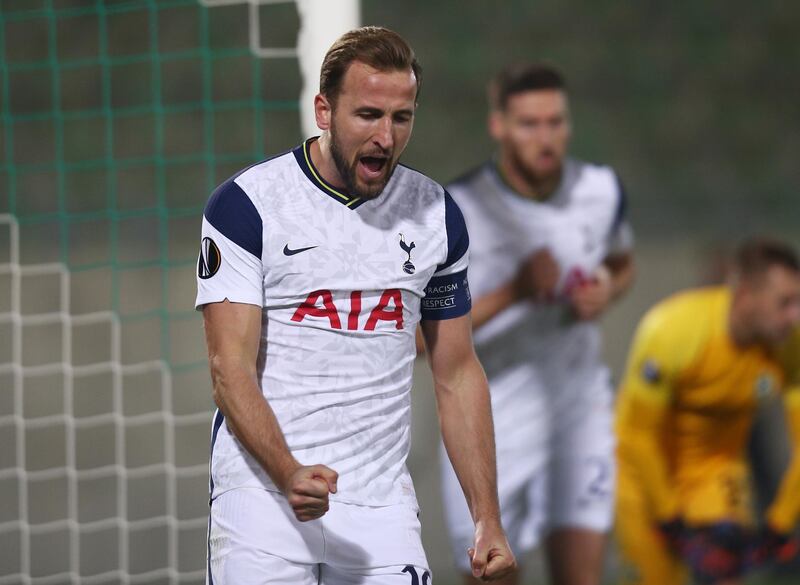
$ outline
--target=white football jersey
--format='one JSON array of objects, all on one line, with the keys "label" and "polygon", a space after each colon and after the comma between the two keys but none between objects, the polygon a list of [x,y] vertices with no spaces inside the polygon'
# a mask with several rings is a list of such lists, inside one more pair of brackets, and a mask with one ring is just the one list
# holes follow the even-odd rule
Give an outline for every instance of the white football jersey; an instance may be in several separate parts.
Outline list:
[{"label": "white football jersey", "polygon": [[[381,195],[369,201],[353,197],[323,181],[310,159],[310,140],[291,151],[250,167],[219,186],[204,211],[196,307],[225,300],[263,307],[262,338],[258,361],[261,390],[274,411],[292,453],[303,464],[325,464],[339,473],[338,492],[331,499],[370,506],[415,502],[415,493],[405,465],[410,439],[410,392],[415,349],[415,330],[419,319],[448,319],[468,313],[471,302],[466,278],[468,239],[461,212],[443,188],[417,171],[399,165]],[[264,471],[232,434],[218,411],[213,424],[211,468],[212,497],[232,488],[246,486],[277,490]]]},{"label": "white football jersey", "polygon": [[[558,385],[551,390],[561,402],[573,400],[569,390],[558,383],[559,379],[584,373],[591,377],[601,365],[598,325],[575,320],[566,299],[572,287],[584,282],[610,253],[629,250],[632,244],[631,230],[626,221],[624,191],[612,168],[566,159],[561,186],[545,201],[530,200],[515,193],[501,178],[494,162],[489,162],[447,187],[463,212],[470,235],[470,282],[472,294],[477,298],[491,292],[514,277],[522,261],[537,249],[548,248],[559,266],[560,273],[555,302],[547,304],[520,302],[502,312],[475,332],[475,346],[495,392],[496,381],[506,380],[506,385],[529,390],[535,377],[537,386]],[[549,406],[530,396],[530,413],[519,403],[515,412],[520,417],[535,416],[539,419]]]}]

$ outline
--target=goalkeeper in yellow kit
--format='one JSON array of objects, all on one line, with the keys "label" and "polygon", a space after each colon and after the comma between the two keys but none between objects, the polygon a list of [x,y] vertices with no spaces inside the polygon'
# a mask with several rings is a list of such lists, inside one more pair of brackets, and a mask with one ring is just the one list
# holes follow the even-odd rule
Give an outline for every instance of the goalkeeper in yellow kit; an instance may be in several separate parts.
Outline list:
[{"label": "goalkeeper in yellow kit", "polygon": [[[652,308],[639,324],[618,399],[617,420],[619,470],[616,533],[624,565],[626,582],[644,585],[678,585],[690,574],[698,583],[731,584],[750,568],[795,554],[796,542],[791,535],[800,511],[800,266],[796,252],[784,243],[755,238],[743,244],[738,251],[730,285],[691,290],[674,295]],[[760,530],[752,513],[746,446],[758,404],[782,391],[795,454]]]}]

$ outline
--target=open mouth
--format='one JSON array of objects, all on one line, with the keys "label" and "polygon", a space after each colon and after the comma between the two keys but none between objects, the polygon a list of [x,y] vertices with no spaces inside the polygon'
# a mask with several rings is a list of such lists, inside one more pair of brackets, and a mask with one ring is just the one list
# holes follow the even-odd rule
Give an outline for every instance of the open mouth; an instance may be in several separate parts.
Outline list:
[{"label": "open mouth", "polygon": [[379,176],[383,171],[387,163],[388,158],[373,156],[360,157],[359,161],[361,165],[365,170],[367,175],[372,177]]}]

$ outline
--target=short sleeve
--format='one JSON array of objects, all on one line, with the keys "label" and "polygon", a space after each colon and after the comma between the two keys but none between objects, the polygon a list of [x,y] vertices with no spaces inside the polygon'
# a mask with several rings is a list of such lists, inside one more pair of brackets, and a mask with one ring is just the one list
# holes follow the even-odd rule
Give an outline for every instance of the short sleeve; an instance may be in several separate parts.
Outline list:
[{"label": "short sleeve", "polygon": [[195,305],[198,309],[207,304],[227,300],[234,302],[263,306],[263,267],[261,258],[263,241],[263,226],[261,217],[251,199],[234,180],[229,180],[216,190],[206,206],[203,217],[200,249],[197,268],[197,295]]},{"label": "short sleeve", "polygon": [[426,286],[421,311],[423,320],[438,320],[454,318],[468,313],[471,309],[471,299],[467,277],[469,238],[463,214],[449,193],[445,191],[445,226],[447,234],[447,254],[445,260],[440,264]]},{"label": "short sleeve", "polygon": [[626,190],[622,181],[616,173],[614,175],[617,188],[617,200],[614,217],[608,237],[608,249],[610,254],[628,252],[633,246],[633,231],[628,220],[628,199]]}]

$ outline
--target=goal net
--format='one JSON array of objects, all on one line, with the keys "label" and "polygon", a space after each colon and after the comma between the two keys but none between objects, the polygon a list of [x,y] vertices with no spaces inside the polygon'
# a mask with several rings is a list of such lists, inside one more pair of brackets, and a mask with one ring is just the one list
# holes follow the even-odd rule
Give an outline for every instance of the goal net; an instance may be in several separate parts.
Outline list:
[{"label": "goal net", "polygon": [[[321,0],[0,0],[0,495],[0,584],[204,583],[207,515],[207,466],[211,404],[201,318],[192,310],[200,219],[204,203],[214,186],[243,166],[295,145],[310,128],[301,131],[299,100],[304,84],[302,71],[313,72],[321,56],[302,49],[302,39],[327,42],[356,22],[355,1],[347,14],[351,21],[332,25]],[[328,27],[316,35],[310,14],[324,17]],[[297,55],[313,57],[309,66]],[[317,82],[310,76],[306,92]]]}]

